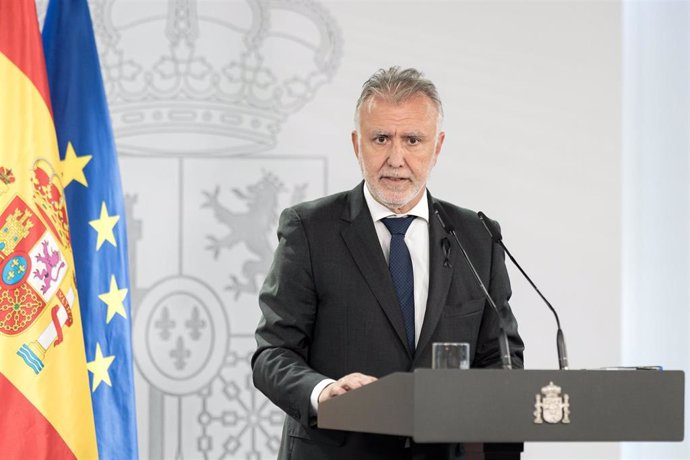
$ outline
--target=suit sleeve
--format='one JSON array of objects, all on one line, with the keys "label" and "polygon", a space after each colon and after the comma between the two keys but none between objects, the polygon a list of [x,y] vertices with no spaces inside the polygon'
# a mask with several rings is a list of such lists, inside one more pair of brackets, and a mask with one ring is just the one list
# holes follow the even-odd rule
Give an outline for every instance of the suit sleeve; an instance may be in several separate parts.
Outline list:
[{"label": "suit sleeve", "polygon": [[[512,292],[510,282],[505,263],[505,255],[503,250],[495,244],[491,244],[491,262],[490,279],[487,286],[490,294],[497,306],[507,334],[513,369],[524,368],[523,358],[524,344],[518,332],[517,320],[513,314],[509,302]],[[499,342],[499,321],[495,311],[487,303],[480,328],[474,362],[474,367],[501,367],[502,363],[500,355]]]},{"label": "suit sleeve", "polygon": [[316,384],[327,377],[311,369],[308,363],[309,350],[313,335],[313,328],[317,312],[318,300],[314,285],[309,246],[301,219],[294,209],[289,208],[282,212],[279,222],[278,233],[279,243],[275,253],[273,263],[260,292],[259,301],[262,316],[256,331],[257,349],[252,358],[253,378],[255,386],[280,408],[307,427],[314,414],[310,402],[310,395]]}]

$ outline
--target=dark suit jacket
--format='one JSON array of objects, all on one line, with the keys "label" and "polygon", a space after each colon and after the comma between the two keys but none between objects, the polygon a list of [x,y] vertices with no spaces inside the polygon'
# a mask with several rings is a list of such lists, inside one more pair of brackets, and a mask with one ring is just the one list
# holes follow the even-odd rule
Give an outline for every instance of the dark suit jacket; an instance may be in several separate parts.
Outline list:
[{"label": "dark suit jacket", "polygon": [[[448,447],[418,445],[405,449],[405,440],[394,436],[362,434],[319,429],[315,427],[315,415],[310,403],[310,394],[317,383],[326,378],[337,379],[349,373],[359,372],[377,377],[421,367],[431,367],[431,342],[469,342],[472,367],[500,367],[497,315],[485,301],[455,242],[451,242],[430,209],[430,273],[428,299],[424,321],[414,357],[408,350],[402,316],[396,294],[360,183],[355,189],[288,208],[281,214],[278,231],[279,242],[271,268],[258,298],[263,315],[256,332],[258,347],[252,359],[254,385],[287,414],[279,459],[408,459],[414,449],[414,458],[440,458],[448,456],[433,450]],[[505,322],[515,368],[522,367],[523,344],[518,334],[516,321],[507,302],[511,293],[503,252],[495,247],[475,213],[441,201],[480,276],[499,308]],[[449,261],[445,263],[443,244],[450,245]],[[455,458],[455,448],[451,447],[451,458]]]}]

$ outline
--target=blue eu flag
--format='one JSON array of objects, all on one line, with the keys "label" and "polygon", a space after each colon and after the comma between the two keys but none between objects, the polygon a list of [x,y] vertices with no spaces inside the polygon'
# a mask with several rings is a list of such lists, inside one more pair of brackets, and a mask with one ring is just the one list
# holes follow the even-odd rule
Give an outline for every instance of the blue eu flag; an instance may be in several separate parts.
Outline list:
[{"label": "blue eu flag", "polygon": [[137,457],[137,441],[131,341],[131,309],[130,304],[125,209],[116,152],[91,20],[86,0],[50,0],[42,33],[55,123],[60,151],[62,184],[65,190],[76,270],[78,294],[80,298],[87,363],[99,454],[101,458],[133,459]]}]

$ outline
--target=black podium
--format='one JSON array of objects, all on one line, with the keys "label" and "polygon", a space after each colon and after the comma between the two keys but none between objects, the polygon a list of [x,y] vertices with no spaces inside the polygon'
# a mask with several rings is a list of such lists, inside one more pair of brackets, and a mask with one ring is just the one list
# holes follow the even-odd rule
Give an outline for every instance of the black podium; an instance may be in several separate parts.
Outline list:
[{"label": "black podium", "polygon": [[[418,369],[411,373],[394,373],[359,389],[322,403],[319,408],[318,426],[322,428],[406,436],[420,443],[464,442],[469,444],[468,450],[475,450],[478,443],[521,443],[525,441],[682,441],[684,434],[684,373],[679,371],[635,370],[502,370],[498,369],[464,370],[444,370]],[[522,451],[520,447],[506,444],[505,451]],[[499,458],[520,458],[518,453],[511,456]]]}]

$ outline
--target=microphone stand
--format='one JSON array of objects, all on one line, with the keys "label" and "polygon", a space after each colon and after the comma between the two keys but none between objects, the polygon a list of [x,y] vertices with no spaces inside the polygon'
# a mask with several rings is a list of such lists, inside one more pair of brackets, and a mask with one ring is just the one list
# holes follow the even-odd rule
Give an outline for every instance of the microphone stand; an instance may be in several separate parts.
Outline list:
[{"label": "microphone stand", "polygon": [[499,343],[502,366],[505,369],[512,369],[512,361],[509,350],[509,344],[507,336],[500,313],[493,299],[492,299],[459,239],[455,230],[442,207],[438,203],[434,203],[432,207],[444,230],[454,238],[463,255],[466,262],[474,277],[481,289],[484,296],[496,313],[499,323]]}]

